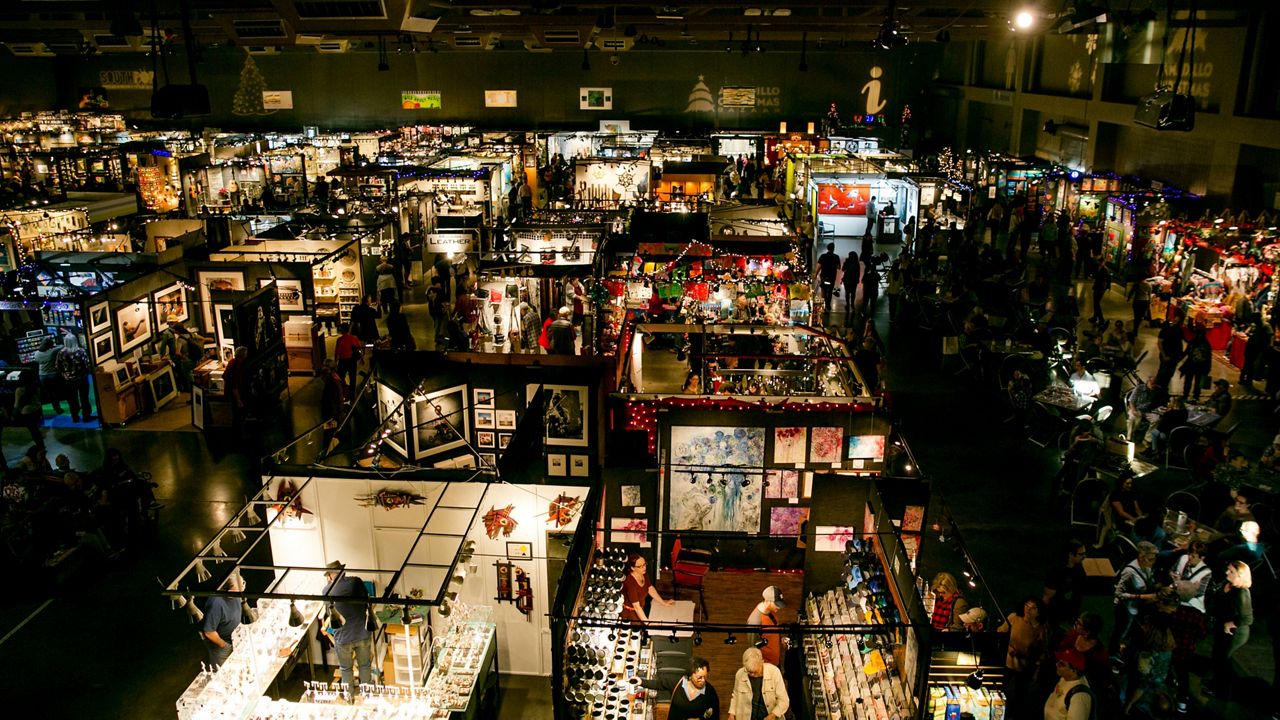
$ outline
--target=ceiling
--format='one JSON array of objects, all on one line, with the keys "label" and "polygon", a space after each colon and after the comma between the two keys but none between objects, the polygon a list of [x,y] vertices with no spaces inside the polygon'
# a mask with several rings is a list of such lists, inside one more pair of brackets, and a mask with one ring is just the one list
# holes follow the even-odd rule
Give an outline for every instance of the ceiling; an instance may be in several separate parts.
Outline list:
[{"label": "ceiling", "polygon": [[[0,3],[0,40],[16,54],[40,55],[106,52],[146,52],[153,34],[170,44],[183,43],[182,18],[188,10],[192,35],[202,46],[243,46],[257,52],[347,52],[376,50],[380,37],[390,51],[577,50],[587,47],[616,51],[653,48],[718,49],[740,45],[753,37],[767,45],[797,45],[805,37],[810,49],[862,47],[884,29],[890,9],[901,35],[915,42],[934,42],[941,32],[956,40],[1008,34],[1014,6],[1037,11],[1039,31],[1059,24],[1072,15],[1104,13],[1109,2],[1116,10],[1111,16],[1163,12],[1165,0],[787,0],[763,4],[754,0],[690,0],[669,4],[616,4],[602,1],[566,2],[559,0],[5,0]],[[1238,5],[1248,0],[1224,0],[1214,7]]]}]

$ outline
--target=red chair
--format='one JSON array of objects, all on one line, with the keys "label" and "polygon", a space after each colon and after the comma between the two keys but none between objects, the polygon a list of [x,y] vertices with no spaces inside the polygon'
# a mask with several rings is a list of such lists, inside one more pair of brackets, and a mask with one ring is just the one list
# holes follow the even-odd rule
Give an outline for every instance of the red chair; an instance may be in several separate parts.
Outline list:
[{"label": "red chair", "polygon": [[704,618],[709,618],[704,597],[704,582],[705,576],[709,570],[712,553],[708,550],[693,548],[683,550],[681,538],[676,538],[672,546],[671,563],[673,578],[673,599],[677,599],[681,585],[697,589]]}]

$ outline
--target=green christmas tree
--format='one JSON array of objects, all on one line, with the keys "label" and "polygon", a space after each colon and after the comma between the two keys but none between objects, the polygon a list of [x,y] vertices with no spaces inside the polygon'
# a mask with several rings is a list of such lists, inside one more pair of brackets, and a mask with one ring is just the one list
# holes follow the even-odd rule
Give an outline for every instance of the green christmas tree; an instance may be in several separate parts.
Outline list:
[{"label": "green christmas tree", "polygon": [[265,79],[251,55],[247,55],[241,71],[239,85],[233,98],[233,113],[237,115],[266,115],[275,111],[265,109],[263,105],[263,92],[266,88]]}]

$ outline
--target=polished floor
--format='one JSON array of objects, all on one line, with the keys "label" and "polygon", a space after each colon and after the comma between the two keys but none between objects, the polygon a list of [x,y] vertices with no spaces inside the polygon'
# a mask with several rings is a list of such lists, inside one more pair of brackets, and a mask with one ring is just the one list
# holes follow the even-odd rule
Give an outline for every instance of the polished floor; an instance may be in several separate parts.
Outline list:
[{"label": "polished floor", "polygon": [[[44,430],[51,456],[65,452],[76,468],[95,468],[107,446],[119,447],[135,468],[149,470],[161,485],[157,493],[164,505],[155,539],[142,550],[107,565],[90,567],[59,583],[40,577],[10,577],[0,604],[0,675],[11,689],[39,704],[25,706],[48,718],[173,718],[175,701],[198,671],[203,654],[192,625],[160,595],[158,581],[171,579],[260,482],[257,459],[318,420],[318,386],[313,382],[294,392],[288,408],[278,416],[256,421],[241,435],[119,429],[105,431],[63,427]],[[994,386],[954,375],[955,367],[941,365],[939,338],[906,321],[889,327],[883,301],[876,321],[889,346],[889,384],[903,426],[922,467],[934,481],[934,517],[946,512],[955,518],[994,598],[1006,613],[1024,593],[1038,593],[1058,543],[1070,535],[1066,514],[1049,503],[1048,477],[1057,469],[1056,455],[1010,434]],[[1273,605],[1269,595],[1254,603],[1261,613],[1254,638],[1239,656],[1246,688],[1261,691],[1273,678],[1272,636],[1267,632]],[[550,718],[550,686],[538,678],[503,678],[502,718]],[[1243,421],[1236,445],[1259,452],[1280,424],[1267,401],[1240,400],[1230,421]],[[927,541],[920,565],[924,575],[955,566],[948,544]],[[1162,497],[1186,482],[1179,474],[1162,472],[1145,478],[1138,489],[1151,497]],[[1251,700],[1243,704],[1207,703],[1196,717],[1260,717]],[[23,430],[5,429],[3,453],[13,462],[30,442]],[[1088,600],[1088,607],[1105,610],[1107,600],[1105,583]],[[1119,317],[1126,308],[1117,291],[1106,301]],[[1226,364],[1217,362],[1214,376],[1228,375]]]}]

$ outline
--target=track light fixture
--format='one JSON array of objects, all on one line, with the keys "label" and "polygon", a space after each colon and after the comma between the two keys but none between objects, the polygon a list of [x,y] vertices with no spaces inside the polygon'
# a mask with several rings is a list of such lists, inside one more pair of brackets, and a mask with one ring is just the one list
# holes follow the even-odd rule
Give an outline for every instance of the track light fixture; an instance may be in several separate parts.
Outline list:
[{"label": "track light fixture", "polygon": [[729,645],[734,645],[738,642],[736,637],[732,632],[724,639],[724,644]]},{"label": "track light fixture", "polygon": [[977,690],[983,687],[985,681],[984,672],[982,669],[978,669],[968,675],[965,682],[966,686],[973,690]]},{"label": "track light fixture", "polygon": [[764,648],[768,644],[767,640],[763,637],[761,637],[753,644],[755,648],[760,649]]},{"label": "track light fixture", "polygon": [[907,45],[909,41],[908,37],[904,34],[900,25],[895,18],[896,0],[890,0],[886,13],[885,19],[878,30],[876,38],[872,42],[872,47],[876,49],[890,50]]},{"label": "track light fixture", "polygon": [[191,622],[197,624],[202,622],[204,618],[204,614],[197,605],[193,596],[190,595],[184,598],[185,601],[184,606],[191,619]]},{"label": "track light fixture", "polygon": [[695,632],[692,639],[694,646],[699,646],[702,644],[703,640],[702,636],[700,632]]},{"label": "track light fixture", "polygon": [[674,630],[673,629],[669,637],[669,642],[672,644],[678,643],[678,639]]},{"label": "track light fixture", "polygon": [[296,601],[290,600],[290,606],[288,623],[290,627],[299,627],[304,624],[304,620],[296,605]]}]

